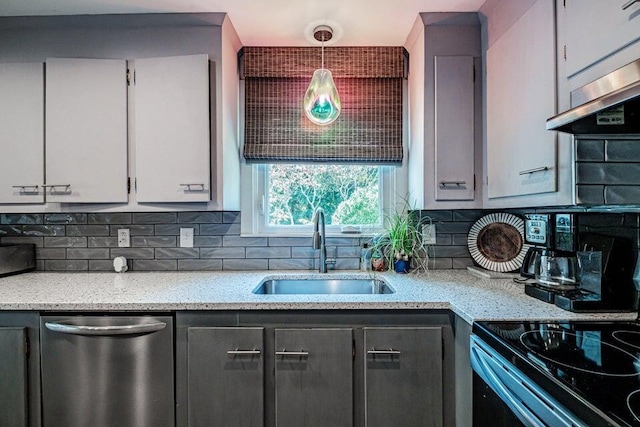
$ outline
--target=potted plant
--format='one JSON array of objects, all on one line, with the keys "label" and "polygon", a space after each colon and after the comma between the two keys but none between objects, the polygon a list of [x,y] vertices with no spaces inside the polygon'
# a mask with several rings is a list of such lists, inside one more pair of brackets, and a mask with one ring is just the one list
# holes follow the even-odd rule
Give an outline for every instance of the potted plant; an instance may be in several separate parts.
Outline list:
[{"label": "potted plant", "polygon": [[409,209],[406,202],[402,210],[386,218],[384,224],[384,232],[372,240],[372,251],[382,257],[388,270],[394,270],[398,273],[407,273],[411,269],[418,272],[428,270],[428,247],[424,240],[422,226],[431,221],[429,217],[420,217],[419,212]]}]

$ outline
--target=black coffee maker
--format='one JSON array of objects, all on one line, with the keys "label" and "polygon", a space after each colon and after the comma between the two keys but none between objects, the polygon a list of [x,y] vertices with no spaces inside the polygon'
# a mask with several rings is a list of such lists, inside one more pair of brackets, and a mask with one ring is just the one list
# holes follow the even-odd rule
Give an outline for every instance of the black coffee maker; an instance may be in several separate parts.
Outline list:
[{"label": "black coffee maker", "polygon": [[[526,294],[570,311],[634,311],[638,309],[638,298],[633,279],[638,249],[635,245],[637,228],[630,224],[626,227],[624,214],[583,213],[551,213],[547,214],[525,214],[525,241],[532,245],[525,257],[521,270],[521,276],[526,279],[525,290]],[[564,280],[540,280],[541,275],[545,276],[549,258],[558,258],[577,263],[577,269],[574,277],[568,272]]]}]

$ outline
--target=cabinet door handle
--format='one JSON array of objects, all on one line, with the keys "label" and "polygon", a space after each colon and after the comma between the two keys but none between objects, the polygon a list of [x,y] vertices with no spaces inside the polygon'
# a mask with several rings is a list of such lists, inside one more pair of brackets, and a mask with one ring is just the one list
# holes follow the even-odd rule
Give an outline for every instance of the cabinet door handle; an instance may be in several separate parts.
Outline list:
[{"label": "cabinet door handle", "polygon": [[366,354],[373,355],[400,355],[401,351],[391,348],[387,350],[376,350],[374,347],[372,350],[368,350]]},{"label": "cabinet door handle", "polygon": [[625,10],[630,7],[634,4],[638,2],[639,0],[630,0],[622,6],[622,10]]},{"label": "cabinet door handle", "polygon": [[440,186],[445,187],[450,186],[454,186],[458,187],[466,185],[466,181],[441,181],[440,184]]},{"label": "cabinet door handle", "polygon": [[305,357],[309,356],[309,352],[303,351],[304,350],[296,351],[286,351],[286,349],[281,350],[283,351],[277,351],[275,352],[276,356],[290,356]]},{"label": "cabinet door handle", "polygon": [[39,193],[39,185],[15,185],[11,187],[15,189],[20,189],[19,193],[22,194],[35,194]]},{"label": "cabinet door handle", "polygon": [[[42,188],[51,188],[50,193],[53,194],[67,193],[71,193],[71,184],[47,184],[42,186],[44,187]],[[59,189],[57,188],[61,188],[61,190]]]},{"label": "cabinet door handle", "polygon": [[261,351],[254,348],[255,349],[249,350],[242,350],[235,348],[237,349],[232,350],[228,350],[227,353],[229,355],[260,355]]},{"label": "cabinet door handle", "polygon": [[185,187],[185,191],[190,192],[200,192],[205,191],[205,184],[201,183],[188,183],[184,184],[179,184],[180,186]]},{"label": "cabinet door handle", "polygon": [[540,167],[532,169],[521,171],[520,170],[519,175],[525,175],[530,174],[547,171],[550,169],[548,166],[542,166],[544,167]]}]

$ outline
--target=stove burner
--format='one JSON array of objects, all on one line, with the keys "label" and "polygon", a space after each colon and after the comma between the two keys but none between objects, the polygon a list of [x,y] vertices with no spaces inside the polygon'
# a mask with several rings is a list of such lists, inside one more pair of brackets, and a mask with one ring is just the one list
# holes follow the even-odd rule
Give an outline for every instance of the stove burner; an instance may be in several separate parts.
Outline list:
[{"label": "stove burner", "polygon": [[636,390],[627,396],[627,406],[629,410],[633,416],[636,421],[640,422],[640,418],[637,413],[640,408],[640,390]]},{"label": "stove burner", "polygon": [[634,331],[618,330],[620,331],[613,331],[612,336],[618,341],[640,350],[640,332]]},{"label": "stove burner", "polygon": [[632,354],[618,347],[602,341],[598,338],[593,338],[583,334],[579,335],[550,325],[546,327],[542,325],[539,330],[525,332],[520,337],[520,342],[536,356],[554,364],[567,368],[579,371],[603,376],[616,377],[631,377],[640,375],[636,366],[640,366],[640,360]]}]

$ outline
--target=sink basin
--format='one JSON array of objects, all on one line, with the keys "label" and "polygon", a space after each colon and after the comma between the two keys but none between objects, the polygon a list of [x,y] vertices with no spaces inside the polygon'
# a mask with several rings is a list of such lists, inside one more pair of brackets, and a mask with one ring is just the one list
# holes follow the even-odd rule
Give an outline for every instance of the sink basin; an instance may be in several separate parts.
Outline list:
[{"label": "sink basin", "polygon": [[396,291],[384,281],[376,279],[271,279],[263,282],[253,290],[253,294],[391,294]]}]

